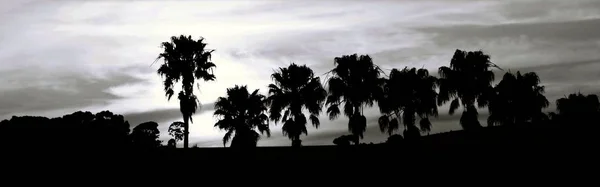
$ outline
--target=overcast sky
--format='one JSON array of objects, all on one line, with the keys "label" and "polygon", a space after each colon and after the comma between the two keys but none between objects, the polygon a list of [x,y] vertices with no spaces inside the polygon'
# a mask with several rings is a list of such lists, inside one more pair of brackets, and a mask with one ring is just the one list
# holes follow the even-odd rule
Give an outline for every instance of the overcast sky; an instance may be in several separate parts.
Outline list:
[{"label": "overcast sky", "polygon": [[[216,49],[213,59],[217,66],[215,73],[218,81],[201,84],[199,95],[203,107],[194,118],[191,128],[191,144],[201,146],[221,146],[222,131],[213,128],[212,104],[226,89],[240,83],[252,89],[259,89],[266,94],[266,87],[271,81],[269,76],[275,68],[294,62],[309,65],[319,76],[332,68],[334,57],[355,53],[372,55],[375,63],[387,70],[406,66],[425,67],[436,74],[438,66],[447,65],[455,49],[482,50],[491,55],[492,61],[506,70],[534,71],[539,74],[550,102],[571,92],[600,94],[600,0],[514,0],[482,1],[450,0],[428,1],[389,0],[299,1],[290,0],[240,1],[233,0],[223,1],[74,1],[0,0],[0,109],[0,120],[15,115],[39,115],[55,117],[81,110],[97,111],[108,110],[125,115],[133,126],[149,120],[159,122],[163,140],[167,139],[166,130],[170,122],[181,120],[177,100],[168,102],[163,93],[160,77],[155,72],[159,65],[150,66],[161,51],[160,43],[169,40],[170,36],[182,34],[205,38],[209,48]],[[309,128],[309,136],[303,138],[305,145],[331,144],[333,138],[347,133],[347,120],[344,116],[330,122],[323,113],[320,129]],[[433,120],[433,131],[438,132],[459,129],[457,116],[447,116],[447,107],[443,106],[439,119]],[[386,137],[380,133],[376,124],[378,109],[366,110],[369,126],[364,142],[383,142]],[[280,125],[271,127],[274,132],[271,138],[263,137],[258,145],[290,145],[290,141],[282,136]],[[495,77],[500,78],[503,72],[498,72]]]}]

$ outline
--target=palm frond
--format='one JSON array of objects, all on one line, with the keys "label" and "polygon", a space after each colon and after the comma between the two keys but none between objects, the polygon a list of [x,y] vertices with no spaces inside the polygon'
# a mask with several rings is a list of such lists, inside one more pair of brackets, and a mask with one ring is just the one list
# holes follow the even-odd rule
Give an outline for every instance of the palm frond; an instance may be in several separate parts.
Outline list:
[{"label": "palm frond", "polygon": [[449,114],[452,115],[453,115],[456,109],[460,106],[459,99],[457,98],[453,100],[450,105]]},{"label": "palm frond", "polygon": [[391,118],[388,128],[388,135],[391,136],[394,132],[398,130],[400,126],[399,123],[399,119],[397,118],[393,118],[392,120]]},{"label": "palm frond", "polygon": [[421,131],[424,132],[430,132],[432,127],[432,125],[429,119],[430,118],[422,118],[420,121],[420,126],[419,126]]},{"label": "palm frond", "polygon": [[336,119],[339,115],[340,114],[340,110],[337,104],[333,104],[328,107],[327,112],[329,115],[329,119],[332,120]]},{"label": "palm frond", "polygon": [[310,115],[310,120],[314,127],[317,128],[320,126],[320,122],[317,116],[315,115]]},{"label": "palm frond", "polygon": [[227,131],[222,140],[223,144],[224,148],[225,147],[227,143],[231,140],[232,134],[235,132],[232,130],[228,130],[230,131]]},{"label": "palm frond", "polygon": [[382,133],[386,132],[386,131],[389,127],[389,125],[390,121],[388,116],[386,115],[381,116],[378,120],[378,124],[379,123],[380,130]]}]

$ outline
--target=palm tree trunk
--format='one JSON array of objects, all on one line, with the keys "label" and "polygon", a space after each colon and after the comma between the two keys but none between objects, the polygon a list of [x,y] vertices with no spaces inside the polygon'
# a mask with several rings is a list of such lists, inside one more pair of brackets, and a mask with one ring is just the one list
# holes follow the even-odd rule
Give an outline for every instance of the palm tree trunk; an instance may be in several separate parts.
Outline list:
[{"label": "palm tree trunk", "polygon": [[188,147],[188,143],[189,143],[188,139],[189,131],[189,125],[188,121],[189,121],[187,116],[184,116],[184,148],[187,149]]},{"label": "palm tree trunk", "polygon": [[292,141],[292,147],[301,147],[301,141],[299,136],[295,136]]}]

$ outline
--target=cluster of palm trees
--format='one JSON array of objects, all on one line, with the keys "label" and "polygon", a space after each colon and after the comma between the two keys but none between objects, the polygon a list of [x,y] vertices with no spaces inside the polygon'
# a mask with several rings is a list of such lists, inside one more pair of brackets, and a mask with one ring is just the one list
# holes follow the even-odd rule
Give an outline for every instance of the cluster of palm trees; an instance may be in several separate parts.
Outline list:
[{"label": "cluster of palm trees", "polygon": [[[226,131],[223,141],[224,146],[231,140],[231,147],[255,147],[260,137],[256,130],[270,137],[269,121],[282,124],[282,131],[292,142],[292,146],[301,146],[300,136],[307,133],[307,122],[318,128],[320,124],[318,117],[324,106],[330,120],[334,120],[342,113],[349,118],[348,129],[353,137],[362,138],[367,126],[367,120],[363,112],[365,107],[371,107],[377,103],[381,113],[378,123],[382,132],[393,136],[403,123],[405,139],[419,137],[422,132],[430,132],[432,125],[429,118],[438,116],[438,107],[450,101],[450,116],[462,105],[464,109],[460,121],[461,126],[466,130],[481,128],[478,118],[477,108],[488,107],[490,114],[487,125],[510,125],[536,122],[547,118],[542,109],[548,107],[548,101],[543,94],[545,89],[540,84],[540,78],[533,72],[524,74],[507,72],[497,86],[492,86],[494,79],[493,69],[501,69],[490,61],[490,56],[480,51],[471,52],[456,50],[449,67],[445,66],[439,68],[439,78],[433,76],[425,69],[410,68],[392,69],[388,74],[378,67],[368,55],[346,55],[334,58],[334,68],[326,74],[326,80],[322,82],[309,67],[292,63],[287,67],[281,67],[271,75],[273,83],[268,86],[268,96],[260,95],[257,90],[251,91],[245,86],[237,86],[227,89],[227,95],[217,99],[214,115],[220,118],[214,126]],[[213,50],[207,50],[202,38],[197,40],[182,35],[162,44],[164,51],[158,58],[165,60],[157,72],[164,77],[164,90],[169,99],[174,93],[174,83],[182,82],[182,89],[179,93],[180,106],[184,121],[173,123],[169,131],[177,141],[183,139],[186,149],[188,144],[188,123],[199,105],[193,90],[195,79],[211,81],[216,79],[211,70],[216,67],[210,58]],[[558,103],[568,105],[566,101]]]}]

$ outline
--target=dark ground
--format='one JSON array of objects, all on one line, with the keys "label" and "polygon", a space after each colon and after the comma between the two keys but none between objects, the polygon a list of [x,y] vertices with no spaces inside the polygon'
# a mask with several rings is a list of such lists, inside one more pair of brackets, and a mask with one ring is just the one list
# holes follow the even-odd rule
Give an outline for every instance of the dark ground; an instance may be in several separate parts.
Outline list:
[{"label": "dark ground", "polygon": [[595,133],[570,131],[557,128],[493,127],[471,132],[463,131],[456,131],[425,136],[418,140],[410,142],[405,140],[400,144],[371,144],[343,146],[307,146],[298,148],[286,147],[260,147],[252,149],[212,148],[166,149],[148,151],[136,150],[104,150],[87,148],[83,149],[14,149],[6,150],[1,156],[4,160],[11,159],[27,160],[43,162],[52,162],[56,160],[107,161],[109,160],[167,162],[201,163],[212,162],[257,162],[316,161],[367,162],[390,162],[412,160],[417,163],[422,162],[490,161],[494,160],[541,161],[545,162],[570,161],[599,158],[598,139]]}]

